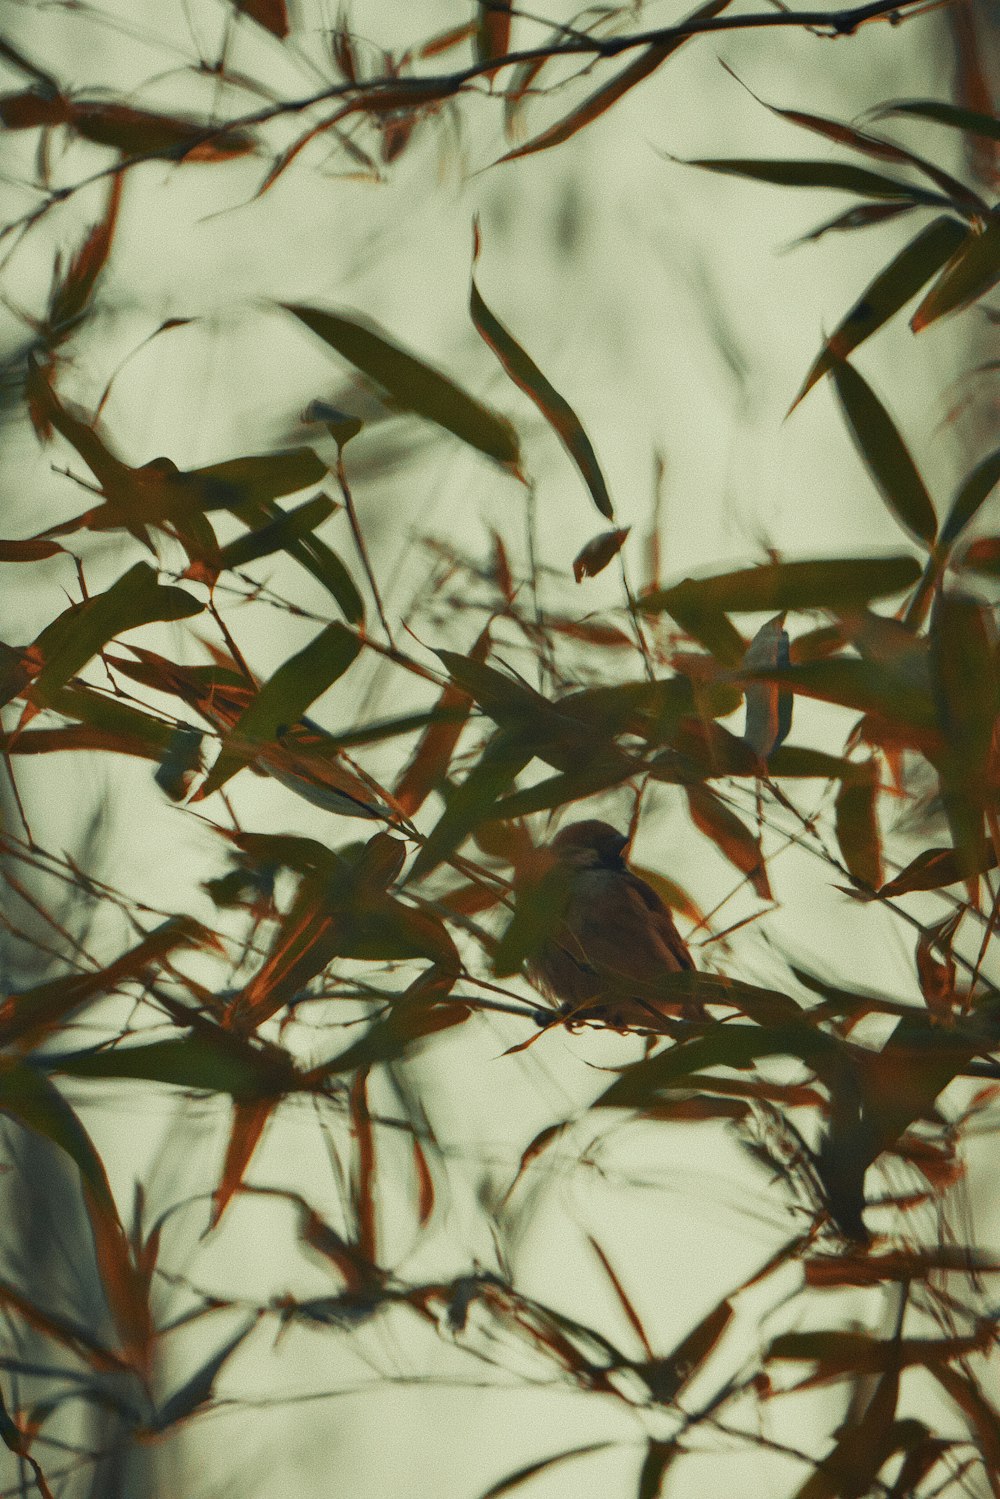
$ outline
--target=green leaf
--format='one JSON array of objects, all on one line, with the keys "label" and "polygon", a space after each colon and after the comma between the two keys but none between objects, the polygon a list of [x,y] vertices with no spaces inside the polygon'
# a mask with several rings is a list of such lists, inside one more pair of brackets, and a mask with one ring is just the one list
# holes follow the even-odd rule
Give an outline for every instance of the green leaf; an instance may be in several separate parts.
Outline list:
[{"label": "green leaf", "polygon": [[802,746],[783,744],[769,754],[768,770],[770,777],[814,778],[828,780],[838,779],[848,772],[851,762],[825,752]]},{"label": "green leaf", "polygon": [[599,534],[585,545],[573,560],[572,569],[575,580],[578,584],[585,578],[599,575],[619,553],[632,527],[623,527]]},{"label": "green leaf", "polygon": [[149,1427],[157,1433],[165,1432],[172,1426],[187,1419],[201,1409],[212,1399],[215,1380],[224,1365],[256,1324],[258,1315],[254,1315],[198,1368],[158,1409]]},{"label": "green leaf", "polygon": [[47,705],[50,710],[91,727],[107,737],[107,748],[114,750],[114,740],[119,739],[124,743],[144,745],[151,758],[158,758],[165,751],[175,731],[175,725],[132,706],[118,698],[96,691],[79,680],[69,685],[53,690],[49,695]]},{"label": "green leaf", "polygon": [[1000,140],[1000,120],[995,116],[970,110],[947,102],[923,100],[901,100],[881,107],[873,112],[873,118],[883,118],[894,115],[915,116],[993,140]]},{"label": "green leaf", "polygon": [[981,233],[969,235],[958,248],[912,317],[910,327],[918,333],[946,314],[963,309],[989,292],[1000,279],[1000,212],[994,210]]},{"label": "green leaf", "polygon": [[0,1110],[59,1147],[74,1161],[84,1182],[91,1191],[100,1208],[114,1212],[113,1199],[104,1166],[83,1125],[52,1083],[31,1065],[5,1057],[0,1059]]},{"label": "green leaf", "polygon": [[291,727],[312,703],[343,675],[361,650],[361,641],[341,623],[334,622],[321,631],[307,646],[286,661],[260,689],[234,726],[198,795],[201,800],[216,790],[253,756],[253,745],[273,740],[281,726]]},{"label": "green leaf", "polygon": [[933,503],[916,466],[888,413],[862,376],[845,360],[834,358],[831,368],[841,405],[859,452],[888,507],[903,527],[928,546],[933,545],[937,532],[937,521]]},{"label": "green leaf", "polygon": [[[473,276],[470,293],[470,313],[476,329],[496,355],[509,377],[535,404],[557,434],[582,475],[597,508],[606,518],[613,519],[613,506],[594,448],[572,407],[547,379],[524,349],[484,303]],[[476,252],[478,255],[478,230]]]},{"label": "green leaf", "polygon": [[205,498],[201,508],[239,510],[245,507],[261,505],[321,482],[328,472],[327,467],[310,447],[302,447],[282,452],[242,457],[188,471],[181,471],[175,477],[179,483],[202,492]]},{"label": "green leaf", "polygon": [[879,329],[915,295],[971,234],[968,226],[949,216],[941,216],[923,229],[870,284],[830,337],[811,368],[792,408],[799,403],[816,382],[829,371],[838,358],[843,359]]},{"label": "green leaf", "polygon": [[803,1023],[769,1026],[718,1023],[703,1035],[627,1067],[618,1078],[595,1102],[595,1107],[641,1108],[655,1101],[661,1092],[688,1076],[706,1068],[722,1066],[745,1070],[761,1057],[779,1055],[797,1057],[811,1067],[837,1051],[837,1043],[825,1033],[811,1030]]},{"label": "green leaf", "polygon": [[504,1479],[493,1485],[481,1495],[479,1499],[498,1499],[526,1482],[538,1474],[568,1460],[608,1449],[615,1444],[608,1441],[604,1441],[572,1449],[527,1465],[510,1474]]},{"label": "green leaf", "polygon": [[675,616],[701,611],[724,612],[771,612],[791,610],[854,608],[872,598],[895,595],[912,585],[921,576],[918,562],[909,556],[891,556],[883,558],[830,559],[771,563],[702,579],[685,579],[678,585],[644,596],[639,605],[645,613],[668,612]]},{"label": "green leaf", "polygon": [[914,212],[920,205],[899,201],[890,200],[881,202],[873,202],[857,205],[825,221],[812,230],[792,241],[788,248],[795,248],[801,245],[815,243],[831,232],[845,233],[878,225]]},{"label": "green leaf", "polygon": [[404,994],[393,1000],[384,1019],[378,1021],[357,1041],[328,1063],[314,1070],[316,1077],[343,1073],[373,1066],[402,1057],[418,1042],[426,1036],[462,1023],[468,1018],[470,1011],[463,1003],[443,999],[443,986],[433,975],[429,978],[423,977]]},{"label": "green leaf", "polygon": [[878,770],[874,760],[854,767],[852,772],[843,779],[835,802],[835,826],[838,843],[849,873],[866,886],[877,889],[882,881],[881,843],[877,815],[877,801],[879,786]]},{"label": "green leaf", "polygon": [[370,323],[301,305],[281,304],[326,343],[375,382],[401,406],[438,424],[470,445],[516,470],[520,459],[518,436],[508,420],[468,395],[451,380],[415,356],[404,351]]},{"label": "green leaf", "polygon": [[549,811],[609,789],[642,772],[644,767],[641,763],[611,749],[600,754],[596,753],[585,763],[574,769],[554,775],[521,790],[513,792],[497,801],[489,815],[491,820],[504,820],[531,815],[541,811]]},{"label": "green leaf", "polygon": [[525,960],[535,956],[544,944],[557,933],[571,895],[571,871],[555,860],[537,879],[519,886],[515,912],[493,954],[493,970],[499,978],[509,977],[520,970]]},{"label": "green leaf", "polygon": [[[453,755],[471,712],[472,699],[465,691],[450,682],[444,689],[422,735],[398,781],[394,793],[397,806],[408,816],[412,816],[422,805],[430,793],[444,780]],[[474,644],[470,657],[474,662],[482,662],[489,649],[490,642],[488,626]]]},{"label": "green leaf", "polygon": [[784,670],[758,670],[741,674],[748,680],[771,680],[790,691],[857,710],[862,713],[874,713],[888,720],[896,727],[905,727],[919,732],[935,729],[937,722],[933,701],[928,688],[922,681],[912,680],[907,672],[894,670],[891,663],[842,657],[816,661]]},{"label": "green leaf", "polygon": [[333,500],[321,493],[312,499],[221,548],[216,562],[220,570],[240,567],[249,562],[287,548],[288,544],[309,534],[333,513],[335,506]]},{"label": "green leaf", "polygon": [[[839,121],[807,112],[773,106],[748,90],[754,98],[773,114],[829,140],[876,159],[913,168],[925,175],[958,207],[973,214],[985,212],[987,207],[978,194],[931,162],[883,138],[871,135]],[[738,76],[727,67],[732,76]]]},{"label": "green leaf", "polygon": [[116,174],[112,179],[104,218],[93,227],[79,250],[74,256],[64,278],[60,274],[60,263],[57,258],[56,283],[51,294],[48,317],[50,328],[62,335],[81,317],[91,299],[94,288],[107,260],[113,238],[120,200],[123,179],[122,174]]},{"label": "green leaf", "polygon": [[978,871],[983,835],[983,817],[988,795],[993,737],[1000,706],[997,645],[991,610],[977,599],[956,593],[940,594],[930,621],[931,665],[940,721],[947,747],[938,761],[941,789],[962,876],[971,876]]},{"label": "green leaf", "polygon": [[939,205],[947,202],[938,194],[851,164],[830,161],[711,159],[691,159],[669,158],[680,163],[727,175],[742,177],[779,186],[829,189],[857,194],[875,199],[902,199],[924,204]]},{"label": "green leaf", "polygon": [[275,1047],[262,1048],[235,1034],[207,1024],[185,1036],[154,1043],[119,1046],[115,1048],[39,1058],[39,1065],[62,1075],[100,1079],[127,1079],[152,1081],[193,1090],[226,1093],[238,1102],[282,1095],[298,1086],[299,1077],[290,1058]]},{"label": "green leaf", "polygon": [[962,555],[961,566],[993,576],[1000,576],[1000,536],[993,535],[979,538],[968,546]]},{"label": "green leaf", "polygon": [[855,1414],[855,1407],[839,1430],[834,1447],[815,1467],[813,1472],[796,1492],[794,1499],[846,1499],[870,1493],[880,1470],[897,1446],[897,1425],[894,1420],[899,1393],[899,1373],[897,1368],[881,1378],[862,1414]]},{"label": "green leaf", "polygon": [[364,620],[364,605],[360,594],[344,563],[319,537],[311,534],[291,543],[288,548],[288,554],[316,578],[334,599],[346,618],[351,624],[360,625]]},{"label": "green leaf", "polygon": [[20,562],[41,560],[61,553],[65,550],[60,544],[39,536],[15,540],[0,540],[0,562]]},{"label": "green leaf", "polygon": [[158,969],[172,952],[179,948],[208,948],[215,944],[212,934],[192,917],[181,915],[170,918],[145,936],[139,943],[101,969],[62,976],[21,992],[8,994],[0,1014],[0,1045],[33,1046],[91,999],[110,993],[126,982],[143,980]]},{"label": "green leaf", "polygon": [[493,815],[496,802],[532,758],[534,751],[516,731],[501,730],[490,741],[463,782],[451,788],[446,797],[445,809],[413,864],[409,877],[414,880],[426,876],[454,851],[479,823]]},{"label": "green leaf", "polygon": [[179,588],[159,584],[155,570],[149,564],[140,562],[128,571],[108,590],[66,610],[47,626],[32,646],[44,664],[33,685],[31,696],[36,706],[48,706],[55,693],[116,635],[146,624],[180,620],[201,612],[203,605],[189,593]]},{"label": "green leaf", "polygon": [[940,539],[942,546],[949,546],[972,519],[1000,481],[1000,449],[997,449],[978,464],[967,477],[957,493],[941,530]]},{"label": "green leaf", "polygon": [[[251,533],[223,547],[216,561],[218,566],[231,568],[239,566],[252,559],[281,549],[308,571],[326,588],[351,624],[361,624],[364,619],[364,604],[347,568],[339,557],[313,531],[335,509],[334,502],[324,495],[319,495],[292,511],[285,512],[278,505],[266,500],[247,502],[238,513],[241,520],[262,522]],[[246,514],[247,504],[252,507],[252,514]]]}]

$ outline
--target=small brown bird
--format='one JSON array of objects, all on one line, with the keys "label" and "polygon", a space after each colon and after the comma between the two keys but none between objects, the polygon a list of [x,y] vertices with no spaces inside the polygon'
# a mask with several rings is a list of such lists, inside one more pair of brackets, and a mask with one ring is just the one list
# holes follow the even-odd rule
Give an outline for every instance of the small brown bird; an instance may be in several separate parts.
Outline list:
[{"label": "small brown bird", "polygon": [[[567,1019],[598,1021],[615,1028],[661,1029],[666,1016],[699,1014],[699,1004],[661,1000],[646,991],[665,975],[695,968],[669,911],[654,889],[628,869],[623,859],[629,840],[609,824],[594,819],[571,824],[558,833],[549,848],[569,876],[568,902],[557,935],[549,939],[528,965],[529,975],[548,996],[558,1002]],[[635,980],[641,991],[629,996],[628,985]]]}]

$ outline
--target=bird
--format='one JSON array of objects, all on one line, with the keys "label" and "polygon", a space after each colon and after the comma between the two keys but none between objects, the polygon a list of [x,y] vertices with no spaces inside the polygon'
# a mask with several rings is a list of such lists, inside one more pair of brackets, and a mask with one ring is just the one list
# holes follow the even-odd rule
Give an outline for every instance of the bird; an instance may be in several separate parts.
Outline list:
[{"label": "bird", "polygon": [[[555,870],[564,872],[566,901],[558,927],[527,962],[528,976],[559,1008],[567,1022],[596,1022],[621,1030],[640,1028],[662,1032],[671,1016],[700,1016],[701,1006],[692,1000],[659,998],[653,991],[664,975],[694,970],[693,961],[668,909],[654,889],[628,868],[625,858],[630,839],[606,822],[587,818],[564,827],[547,847]],[[629,994],[629,983],[636,982],[636,993]]]}]

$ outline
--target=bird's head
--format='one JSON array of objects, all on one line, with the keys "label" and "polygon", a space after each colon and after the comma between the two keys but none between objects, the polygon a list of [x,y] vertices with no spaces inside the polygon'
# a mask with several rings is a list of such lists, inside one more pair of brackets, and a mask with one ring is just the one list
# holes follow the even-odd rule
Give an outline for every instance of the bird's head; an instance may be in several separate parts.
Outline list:
[{"label": "bird's head", "polygon": [[592,868],[621,869],[624,865],[623,856],[629,841],[628,837],[601,820],[588,819],[571,824],[561,830],[552,841],[551,848],[561,862],[573,868],[585,869]]}]

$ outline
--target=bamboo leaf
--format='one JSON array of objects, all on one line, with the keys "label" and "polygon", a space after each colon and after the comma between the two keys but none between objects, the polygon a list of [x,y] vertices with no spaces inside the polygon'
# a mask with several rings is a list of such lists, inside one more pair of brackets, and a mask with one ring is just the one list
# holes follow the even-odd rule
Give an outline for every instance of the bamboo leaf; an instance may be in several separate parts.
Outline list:
[{"label": "bamboo leaf", "polygon": [[215,1381],[222,1368],[256,1324],[258,1319],[255,1315],[206,1360],[160,1407],[151,1426],[153,1431],[162,1432],[193,1415],[208,1404],[212,1397]]},{"label": "bamboo leaf", "polygon": [[65,276],[59,279],[53,290],[49,308],[49,322],[53,330],[65,330],[81,316],[90,300],[96,283],[108,258],[114,233],[121,194],[122,174],[116,174],[112,180],[104,218],[92,228],[85,241],[71,261]]},{"label": "bamboo leaf", "polygon": [[922,118],[991,140],[1000,140],[1000,117],[971,110],[948,102],[924,100],[901,100],[878,108],[873,113],[872,118],[884,118],[896,115]]},{"label": "bamboo leaf", "polygon": [[500,730],[489,742],[480,755],[478,761],[459,785],[451,788],[446,797],[445,810],[427,838],[410,871],[410,878],[416,880],[424,877],[452,854],[479,823],[489,818],[499,797],[508,789],[532,757],[533,751],[516,731]]},{"label": "bamboo leaf", "polygon": [[21,992],[9,994],[0,1010],[0,1044],[24,1048],[33,1046],[93,998],[112,992],[124,983],[143,979],[150,971],[155,972],[170,954],[180,948],[210,948],[218,945],[212,933],[191,917],[182,915],[169,918],[132,948],[101,969],[59,977]]},{"label": "bamboo leaf", "polygon": [[375,382],[401,406],[429,419],[480,451],[516,470],[520,459],[518,436],[508,420],[468,395],[450,379],[414,355],[409,354],[369,322],[300,305],[281,304],[326,343]]},{"label": "bamboo leaf", "polygon": [[990,536],[980,538],[970,544],[964,552],[961,561],[961,565],[992,576],[1000,576],[1000,536]]},{"label": "bamboo leaf", "polygon": [[677,585],[643,596],[639,605],[646,614],[666,611],[677,617],[676,608],[685,614],[701,610],[725,613],[854,608],[870,599],[898,594],[913,584],[920,576],[920,566],[912,557],[895,555],[883,558],[856,558],[809,560],[771,563],[702,579],[687,578]]},{"label": "bamboo leaf", "polygon": [[762,1057],[784,1055],[797,1057],[813,1068],[825,1056],[835,1054],[837,1044],[824,1033],[811,1030],[798,1022],[781,1026],[765,1026],[734,1024],[716,1024],[703,1036],[684,1042],[624,1069],[618,1078],[595,1102],[594,1107],[643,1108],[656,1101],[661,1092],[705,1068],[722,1066],[744,1070]]},{"label": "bamboo leaf", "polygon": [[[511,380],[533,401],[557,434],[582,475],[598,510],[609,519],[613,518],[612,502],[593,446],[574,410],[542,373],[528,354],[484,303],[473,276],[470,285],[470,313],[477,331],[497,356]],[[478,254],[478,229],[473,264]]]},{"label": "bamboo leaf", "polygon": [[675,1442],[650,1439],[646,1455],[640,1471],[637,1499],[655,1499],[662,1493],[662,1484],[668,1468],[679,1454],[679,1448]]},{"label": "bamboo leaf", "polygon": [[[461,687],[451,684],[444,688],[431,718],[396,786],[395,800],[406,816],[412,816],[436,787],[444,780],[453,754],[469,717],[473,699]],[[468,659],[482,665],[490,647],[490,635],[488,626],[474,644]]]},{"label": "bamboo leaf", "polygon": [[273,520],[221,548],[216,561],[220,570],[238,568],[249,562],[289,548],[289,544],[306,536],[333,513],[335,506],[333,500],[321,494]]},{"label": "bamboo leaf", "polygon": [[103,1163],[79,1118],[48,1078],[26,1063],[7,1057],[0,1059],[0,1113],[7,1114],[29,1129],[48,1139],[66,1153],[74,1162],[99,1211],[117,1216],[113,1197]]},{"label": "bamboo leaf", "polygon": [[0,562],[18,562],[42,560],[65,551],[62,546],[41,536],[37,536],[20,540],[0,540]]},{"label": "bamboo leaf", "polygon": [[989,292],[1000,279],[1000,212],[994,210],[981,233],[969,235],[957,249],[913,315],[910,325],[914,332],[920,332],[943,316],[963,309]]},{"label": "bamboo leaf", "polygon": [[904,528],[928,546],[933,544],[937,534],[937,521],[932,500],[911,456],[886,409],[861,375],[845,360],[836,357],[831,367],[840,402],[858,450],[889,509]]},{"label": "bamboo leaf", "polygon": [[851,774],[844,777],[836,798],[835,809],[835,824],[837,840],[848,871],[855,879],[876,890],[882,883],[881,843],[877,815],[877,802],[879,787],[878,768],[873,760],[861,766],[855,766]]},{"label": "bamboo leaf", "polygon": [[[742,739],[765,761],[787,738],[792,723],[793,695],[779,690],[775,683],[750,683],[745,690],[745,724]],[[783,626],[783,615],[779,614],[758,630],[744,657],[743,665],[751,669],[759,667],[780,669],[789,665],[789,637]]]},{"label": "bamboo leaf", "polygon": [[337,621],[323,630],[304,648],[286,661],[260,689],[235,724],[197,797],[203,799],[219,788],[254,755],[253,746],[273,739],[281,727],[294,725],[308,706],[344,674],[359,654],[361,641]]},{"label": "bamboo leaf", "polygon": [[49,624],[37,638],[31,650],[42,665],[31,690],[31,698],[36,706],[48,706],[59,689],[113,638],[129,630],[152,623],[177,621],[201,612],[203,605],[189,593],[179,588],[160,584],[154,569],[141,561],[123,575],[109,590],[70,607]]},{"label": "bamboo leaf", "polygon": [[114,102],[70,101],[68,124],[85,139],[135,157],[161,157],[171,160],[198,162],[220,161],[247,154],[255,148],[254,136],[245,129],[221,129],[217,125],[188,118],[164,115]]},{"label": "bamboo leaf", "polygon": [[310,447],[301,447],[281,452],[256,455],[227,460],[190,471],[178,471],[175,482],[201,495],[200,508],[239,510],[249,507],[259,507],[288,494],[297,492],[323,480],[328,468]]},{"label": "bamboo leaf", "polygon": [[877,714],[897,728],[919,734],[936,729],[937,721],[928,683],[911,677],[906,671],[896,671],[888,662],[841,657],[834,659],[817,661],[781,670],[758,670],[741,674],[748,680],[770,680],[795,693],[854,709],[865,714]]},{"label": "bamboo leaf", "polygon": [[877,199],[899,199],[927,205],[950,206],[941,195],[854,165],[832,161],[713,159],[685,159],[669,157],[672,161],[725,175],[741,177],[773,185],[842,191]]},{"label": "bamboo leaf", "polygon": [[262,1047],[218,1026],[205,1023],[184,1037],[157,1042],[123,1045],[108,1049],[41,1057],[38,1065],[62,1075],[102,1079],[151,1081],[196,1091],[228,1093],[237,1103],[279,1098],[299,1085],[300,1079],[290,1058],[274,1046]]},{"label": "bamboo leaf", "polygon": [[316,1077],[339,1074],[372,1067],[404,1056],[425,1037],[464,1022],[471,1013],[465,1004],[443,998],[451,981],[443,982],[432,972],[429,977],[422,976],[406,993],[393,1001],[385,1018],[376,1022],[361,1038],[332,1060],[314,1071]]},{"label": "bamboo leaf", "polygon": [[[925,849],[896,876],[880,888],[878,894],[889,897],[910,892],[939,889],[958,882],[966,877],[953,849]],[[989,872],[998,866],[998,855],[990,845],[984,845],[979,856],[971,866],[971,875]]]},{"label": "bamboo leaf", "polygon": [[1000,480],[1000,449],[997,449],[978,464],[967,477],[956,494],[954,501],[941,529],[940,540],[942,546],[950,546],[968,523],[972,520]]},{"label": "bamboo leaf", "polygon": [[233,0],[236,9],[249,17],[279,40],[284,40],[290,31],[286,0]]},{"label": "bamboo leaf", "polygon": [[815,133],[830,141],[882,161],[913,167],[932,180],[945,195],[951,198],[956,207],[974,214],[986,212],[986,205],[978,194],[931,162],[891,142],[830,118],[799,110],[779,108],[760,98],[724,63],[727,71],[769,112],[798,126]]},{"label": "bamboo leaf", "polygon": [[830,337],[811,368],[792,408],[799,403],[818,380],[828,373],[838,358],[843,359],[863,343],[919,292],[926,283],[971,235],[968,226],[949,216],[941,216],[923,229],[870,284]]},{"label": "bamboo leaf", "polygon": [[630,531],[630,526],[602,533],[593,539],[578,553],[573,562],[572,567],[574,578],[578,584],[586,577],[594,577],[604,570],[619,553]]},{"label": "bamboo leaf", "polygon": [[481,1495],[479,1499],[498,1499],[533,1478],[538,1474],[566,1461],[610,1448],[614,1443],[605,1441],[575,1448],[524,1466],[492,1486]]},{"label": "bamboo leaf", "polygon": [[[625,94],[648,77],[689,38],[680,36],[666,42],[654,44],[643,52],[608,83],[600,87],[579,106],[532,140],[501,157],[498,164],[520,158],[561,144],[608,110]],[[714,17],[725,9],[730,0],[711,0],[687,18],[688,22]],[[526,69],[523,78],[517,82],[523,91],[535,75]]]},{"label": "bamboo leaf", "polygon": [[978,871],[994,732],[1000,708],[1000,686],[997,669],[997,644],[991,611],[977,599],[953,592],[939,595],[932,615],[930,635],[933,682],[946,748],[938,760],[941,791],[962,875],[971,877]]},{"label": "bamboo leaf", "polygon": [[789,248],[795,248],[801,245],[815,243],[830,232],[849,232],[874,226],[914,212],[918,206],[907,202],[888,200],[890,201],[864,203],[846,210],[792,241]]},{"label": "bamboo leaf", "polygon": [[504,56],[509,48],[512,0],[479,0],[479,17],[475,37],[475,48],[477,59],[480,63],[489,63]]},{"label": "bamboo leaf", "polygon": [[728,807],[704,785],[687,785],[685,790],[693,823],[700,831],[714,842],[724,856],[749,879],[759,897],[764,900],[773,899],[760,842]]}]

